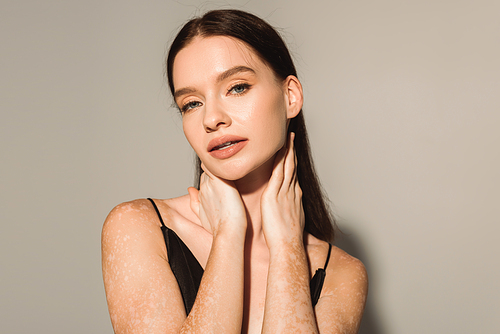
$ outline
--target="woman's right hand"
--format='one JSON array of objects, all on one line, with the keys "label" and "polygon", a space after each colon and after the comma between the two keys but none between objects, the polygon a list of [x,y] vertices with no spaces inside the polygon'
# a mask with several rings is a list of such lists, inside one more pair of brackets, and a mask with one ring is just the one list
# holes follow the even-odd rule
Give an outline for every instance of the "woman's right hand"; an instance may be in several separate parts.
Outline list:
[{"label": "woman's right hand", "polygon": [[204,171],[200,179],[200,190],[189,188],[191,208],[200,220],[203,227],[214,236],[210,251],[198,292],[192,309],[183,325],[181,333],[241,333],[243,317],[244,283],[244,251],[247,222],[246,210],[240,195],[233,182],[224,180],[214,175],[202,165]]},{"label": "woman's right hand", "polygon": [[214,175],[201,164],[204,171],[200,178],[200,191],[193,187],[189,187],[188,190],[190,197],[191,209],[198,217],[202,225],[205,229],[213,234],[214,238],[219,233],[225,231],[232,233],[241,233],[245,235],[247,226],[246,211],[240,195],[233,182],[222,179]]}]

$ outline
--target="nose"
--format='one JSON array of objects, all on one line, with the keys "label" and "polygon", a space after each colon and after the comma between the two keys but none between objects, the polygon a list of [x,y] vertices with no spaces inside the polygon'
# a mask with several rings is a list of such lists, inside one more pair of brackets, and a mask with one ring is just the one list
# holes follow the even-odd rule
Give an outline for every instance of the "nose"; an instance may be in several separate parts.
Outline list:
[{"label": "nose", "polygon": [[220,128],[229,126],[231,123],[231,119],[224,107],[222,103],[216,99],[210,99],[205,102],[205,112],[203,120],[203,124],[204,128],[207,133],[216,131]]}]

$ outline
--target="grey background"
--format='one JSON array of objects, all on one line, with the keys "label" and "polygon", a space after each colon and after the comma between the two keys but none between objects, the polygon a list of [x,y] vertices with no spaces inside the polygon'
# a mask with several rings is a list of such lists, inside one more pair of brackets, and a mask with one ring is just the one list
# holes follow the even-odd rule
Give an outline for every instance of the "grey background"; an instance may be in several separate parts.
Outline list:
[{"label": "grey background", "polygon": [[181,119],[171,105],[163,75],[163,59],[166,47],[180,25],[191,16],[213,8],[236,7],[254,12],[282,30],[293,54],[305,92],[305,112],[317,166],[346,236],[338,244],[365,262],[370,276],[370,294],[361,333],[499,333],[500,289],[498,248],[500,184],[500,42],[500,1],[224,1],[73,1],[0,1],[0,48],[1,134],[0,333],[111,333],[100,269],[100,229],[107,214],[117,203],[141,197],[168,198],[184,194],[192,179],[192,152],[182,134]]}]

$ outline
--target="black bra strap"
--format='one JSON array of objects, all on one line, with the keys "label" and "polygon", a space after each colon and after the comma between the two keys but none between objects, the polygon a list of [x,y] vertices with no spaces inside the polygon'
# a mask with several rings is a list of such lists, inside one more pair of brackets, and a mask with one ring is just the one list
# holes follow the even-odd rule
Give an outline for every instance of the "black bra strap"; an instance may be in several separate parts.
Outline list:
[{"label": "black bra strap", "polygon": [[330,258],[332,246],[333,245],[329,244],[329,249],[327,257],[324,268],[318,268],[315,273],[310,282],[310,288],[312,305],[315,306],[317,303],[321,294],[322,289],[326,275],[326,268],[328,264]]},{"label": "black bra strap", "polygon": [[161,223],[162,227],[165,227],[165,224],[164,223],[161,215],[158,208],[153,199],[149,198],[147,198],[152,204],[158,216]]},{"label": "black bra strap", "polygon": [[167,260],[179,286],[186,312],[188,315],[194,304],[204,270],[189,249],[174,231],[165,226],[161,215],[158,208],[153,199],[149,198],[147,199],[152,203],[161,223],[161,228],[166,245],[167,255]]},{"label": "black bra strap", "polygon": [[329,249],[326,261],[323,269],[326,270],[327,266],[328,265],[331,253],[332,246],[333,245],[329,244]]}]

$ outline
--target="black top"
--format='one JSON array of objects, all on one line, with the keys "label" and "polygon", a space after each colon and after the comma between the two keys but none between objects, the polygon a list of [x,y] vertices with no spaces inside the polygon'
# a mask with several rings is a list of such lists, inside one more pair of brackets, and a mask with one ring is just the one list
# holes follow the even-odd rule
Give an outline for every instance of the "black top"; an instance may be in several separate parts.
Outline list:
[{"label": "black top", "polygon": [[[204,270],[198,261],[186,245],[177,235],[174,231],[165,226],[161,215],[154,201],[150,198],[147,199],[152,203],[161,223],[161,228],[166,244],[168,260],[172,271],[178,283],[184,303],[186,314],[189,314],[193,306]],[[315,306],[319,299],[326,274],[325,271],[330,257],[332,245],[330,243],[326,262],[324,268],[317,269],[310,282],[310,288],[312,305]]]}]

